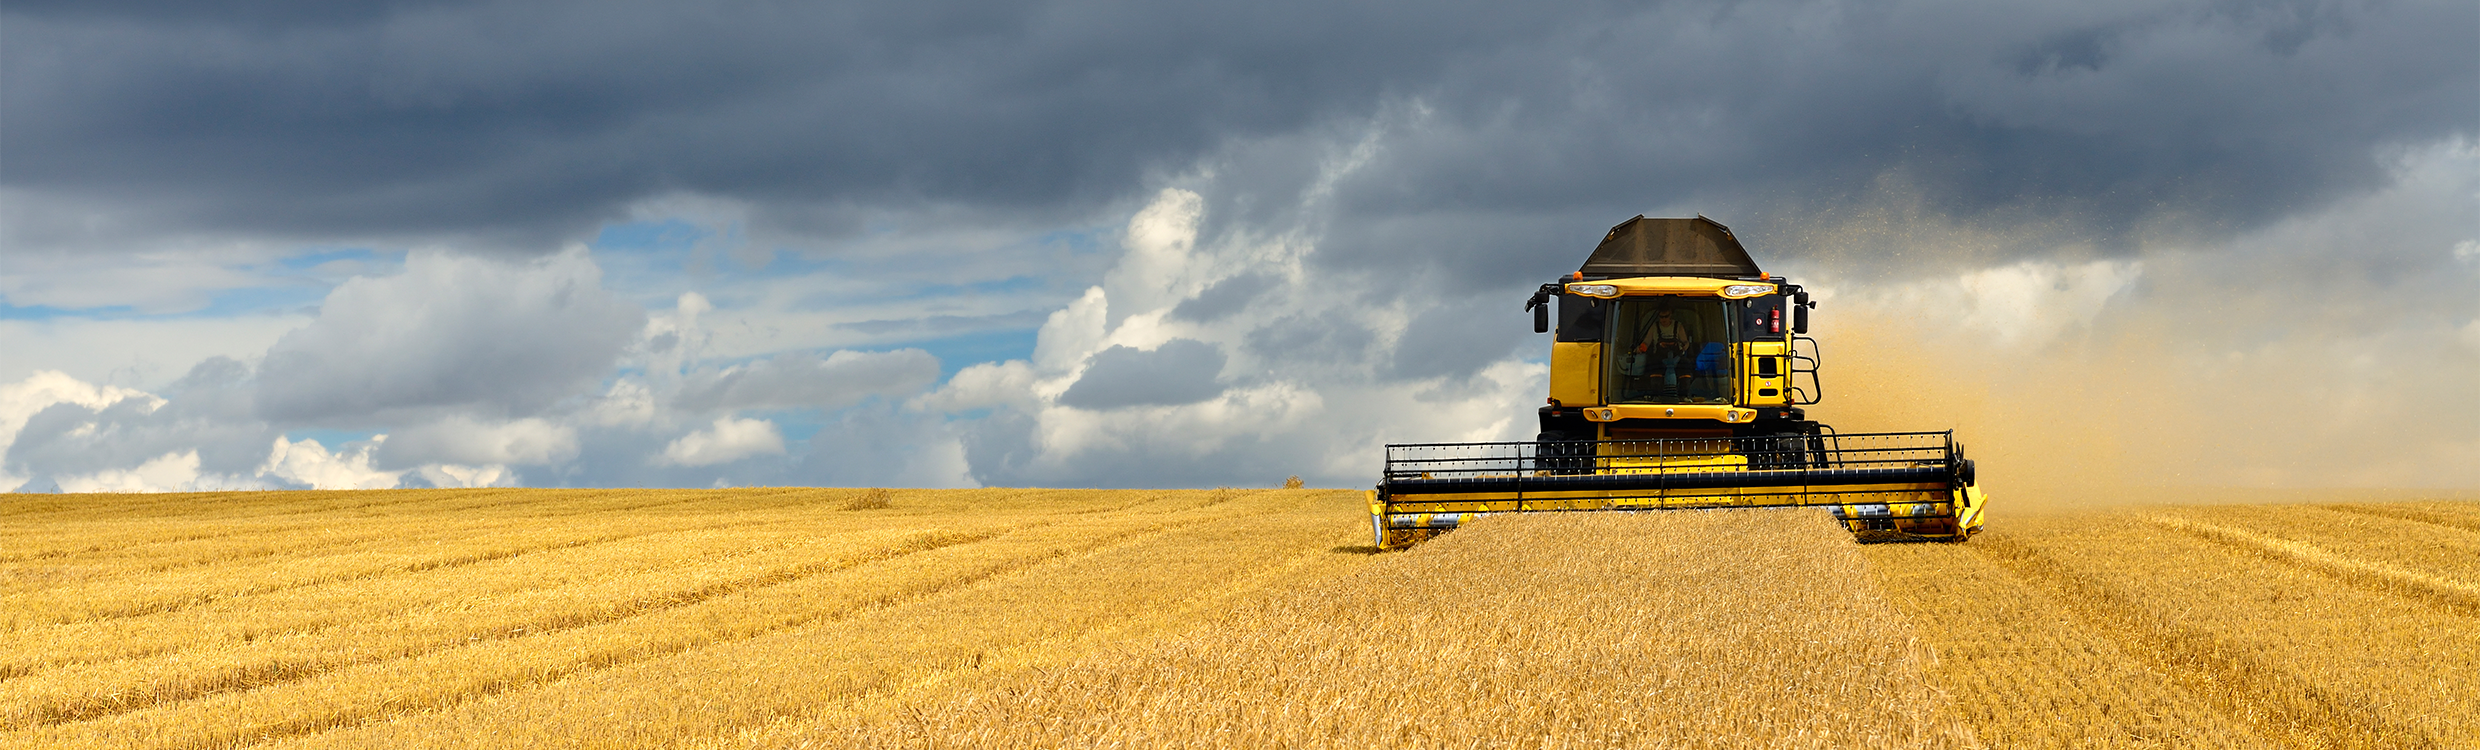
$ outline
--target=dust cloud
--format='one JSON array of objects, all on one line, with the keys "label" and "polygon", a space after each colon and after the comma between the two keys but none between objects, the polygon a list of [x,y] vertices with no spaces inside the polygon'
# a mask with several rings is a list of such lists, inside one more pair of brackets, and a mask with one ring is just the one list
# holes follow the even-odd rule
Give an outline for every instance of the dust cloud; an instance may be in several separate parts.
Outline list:
[{"label": "dust cloud", "polygon": [[1839,221],[1798,239],[1810,251],[1787,270],[1819,298],[1810,332],[1822,342],[1824,399],[1810,414],[1844,432],[1955,429],[1994,496],[2025,508],[2060,508],[2117,502],[2440,497],[2480,498],[2480,378],[2480,322],[2473,321],[2480,268],[2449,239],[2422,247],[2373,250],[2326,226],[2285,226],[2216,244],[2163,241],[2105,250],[2053,225],[1986,232],[1916,214],[1878,214]]}]

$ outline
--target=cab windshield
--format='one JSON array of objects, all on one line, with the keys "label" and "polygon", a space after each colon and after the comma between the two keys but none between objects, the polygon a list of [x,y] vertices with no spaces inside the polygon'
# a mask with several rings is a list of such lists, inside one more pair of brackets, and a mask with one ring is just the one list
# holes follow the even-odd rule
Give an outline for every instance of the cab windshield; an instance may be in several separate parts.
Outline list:
[{"label": "cab windshield", "polygon": [[1729,317],[1723,300],[1714,298],[1670,297],[1631,297],[1618,300],[1611,318],[1609,403],[1725,404],[1732,403]]}]

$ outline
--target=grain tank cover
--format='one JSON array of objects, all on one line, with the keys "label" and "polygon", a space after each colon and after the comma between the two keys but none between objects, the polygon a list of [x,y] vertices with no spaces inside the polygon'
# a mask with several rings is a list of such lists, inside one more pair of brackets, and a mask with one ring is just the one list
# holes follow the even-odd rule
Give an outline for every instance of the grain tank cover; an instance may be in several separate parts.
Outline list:
[{"label": "grain tank cover", "polygon": [[1727,227],[1701,216],[1690,219],[1649,219],[1641,215],[1614,226],[1580,269],[1585,276],[1605,278],[1651,276],[1757,277],[1761,271]]}]

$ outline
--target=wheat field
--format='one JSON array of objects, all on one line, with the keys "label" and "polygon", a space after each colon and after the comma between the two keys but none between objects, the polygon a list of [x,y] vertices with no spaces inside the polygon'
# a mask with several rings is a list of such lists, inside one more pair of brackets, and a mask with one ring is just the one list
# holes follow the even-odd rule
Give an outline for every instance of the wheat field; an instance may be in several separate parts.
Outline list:
[{"label": "wheat field", "polygon": [[2345,495],[2276,504],[2146,505],[1997,518],[1969,544],[1857,545],[1818,511],[1569,514],[1489,518],[1403,553],[1373,554],[1359,492],[1302,489],[1204,491],[743,489],[739,490],[451,490],[133,495],[0,495],[0,747],[685,747],[2480,747],[2480,502]]}]

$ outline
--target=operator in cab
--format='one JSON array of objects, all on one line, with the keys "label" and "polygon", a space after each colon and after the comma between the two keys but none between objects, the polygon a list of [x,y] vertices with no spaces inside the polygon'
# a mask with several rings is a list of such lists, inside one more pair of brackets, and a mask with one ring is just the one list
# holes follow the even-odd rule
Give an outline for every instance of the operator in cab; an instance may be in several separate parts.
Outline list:
[{"label": "operator in cab", "polygon": [[1700,349],[1696,338],[1699,327],[1692,313],[1674,311],[1668,300],[1655,302],[1652,319],[1643,323],[1642,334],[1632,351],[1637,355],[1626,373],[1634,377],[1660,377],[1659,398],[1665,401],[1678,401],[1695,376],[1695,358]]}]

